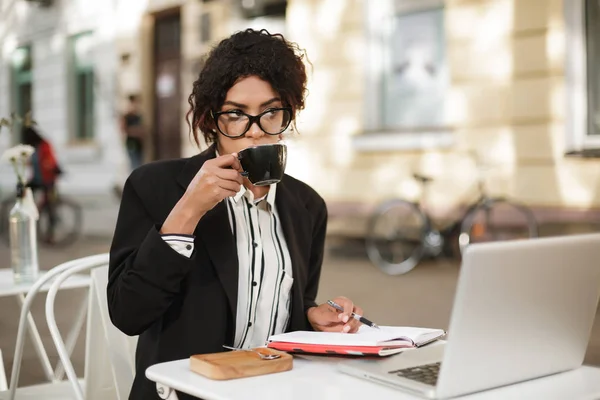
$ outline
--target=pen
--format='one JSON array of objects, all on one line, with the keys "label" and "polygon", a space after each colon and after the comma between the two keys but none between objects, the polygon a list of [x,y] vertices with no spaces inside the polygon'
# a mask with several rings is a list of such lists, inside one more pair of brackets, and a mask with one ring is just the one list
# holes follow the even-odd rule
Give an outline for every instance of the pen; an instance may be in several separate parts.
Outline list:
[{"label": "pen", "polygon": [[[380,329],[378,325],[364,317],[353,312],[352,313],[352,317],[357,320],[364,324],[373,328]],[[343,307],[342,307],[336,303],[328,299],[327,304],[339,311],[344,311]]]}]

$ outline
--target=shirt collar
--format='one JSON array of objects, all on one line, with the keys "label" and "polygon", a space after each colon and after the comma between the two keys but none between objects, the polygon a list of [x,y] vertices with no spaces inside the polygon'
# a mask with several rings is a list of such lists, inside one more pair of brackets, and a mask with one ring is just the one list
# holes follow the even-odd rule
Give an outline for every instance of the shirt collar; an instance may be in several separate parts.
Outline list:
[{"label": "shirt collar", "polygon": [[[240,189],[234,196],[230,198],[236,203],[242,198],[240,197],[245,197],[251,202],[255,202],[257,199],[254,198],[254,194],[249,190],[247,190],[245,186],[242,185]],[[275,206],[276,190],[277,184],[275,183],[269,186],[269,190],[266,196],[261,199],[266,199],[267,204],[269,205],[271,209]]]}]

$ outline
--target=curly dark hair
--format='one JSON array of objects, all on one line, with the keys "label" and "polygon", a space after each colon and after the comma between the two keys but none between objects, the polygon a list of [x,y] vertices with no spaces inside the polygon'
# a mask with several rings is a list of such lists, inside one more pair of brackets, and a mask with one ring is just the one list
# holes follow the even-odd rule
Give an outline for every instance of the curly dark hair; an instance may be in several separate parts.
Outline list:
[{"label": "curly dark hair", "polygon": [[251,76],[256,76],[271,84],[274,90],[280,97],[284,106],[292,107],[292,120],[294,120],[296,113],[304,108],[307,76],[303,59],[306,55],[295,43],[288,41],[280,34],[271,34],[266,29],[259,30],[248,29],[237,33],[220,42],[208,55],[198,78],[194,83],[192,92],[187,100],[190,105],[186,118],[195,142],[200,145],[198,131],[202,132],[207,143],[215,142],[218,136],[210,112],[219,110],[225,100],[226,93],[239,79]]}]

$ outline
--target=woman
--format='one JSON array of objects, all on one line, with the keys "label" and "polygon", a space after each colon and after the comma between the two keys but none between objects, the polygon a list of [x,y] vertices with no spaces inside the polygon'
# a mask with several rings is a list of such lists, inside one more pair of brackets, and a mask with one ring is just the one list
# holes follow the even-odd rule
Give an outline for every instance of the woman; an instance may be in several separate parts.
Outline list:
[{"label": "woman", "polygon": [[[140,335],[136,357],[137,374],[132,388],[131,399],[156,399],[155,385],[145,378],[143,371],[152,364],[189,357],[194,354],[218,352],[226,345],[248,348],[263,345],[270,334],[309,329],[355,333],[359,323],[349,316],[363,311],[341,296],[334,299],[345,308],[341,313],[325,304],[315,304],[324,250],[327,212],[323,199],[307,185],[287,175],[277,184],[266,187],[256,187],[242,177],[237,152],[252,145],[276,143],[304,104],[307,74],[298,48],[280,36],[246,29],[222,41],[209,55],[189,98],[192,133],[197,144],[199,130],[211,145],[207,150],[191,158],[150,163],[135,170],[126,182],[111,251],[108,291],[108,302],[111,319],[118,328],[129,335]],[[260,120],[250,123],[250,117],[258,115]]]}]

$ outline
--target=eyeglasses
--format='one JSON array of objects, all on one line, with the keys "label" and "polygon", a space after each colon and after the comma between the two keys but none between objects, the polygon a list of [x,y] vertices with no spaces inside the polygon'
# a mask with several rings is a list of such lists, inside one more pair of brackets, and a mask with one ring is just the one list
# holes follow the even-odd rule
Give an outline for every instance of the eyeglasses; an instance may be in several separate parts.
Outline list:
[{"label": "eyeglasses", "polygon": [[255,122],[264,133],[271,135],[278,135],[285,131],[288,127],[291,121],[291,108],[287,107],[281,108],[270,108],[255,116],[250,115],[238,110],[224,111],[211,113],[218,131],[225,136],[232,138],[243,137]]}]

